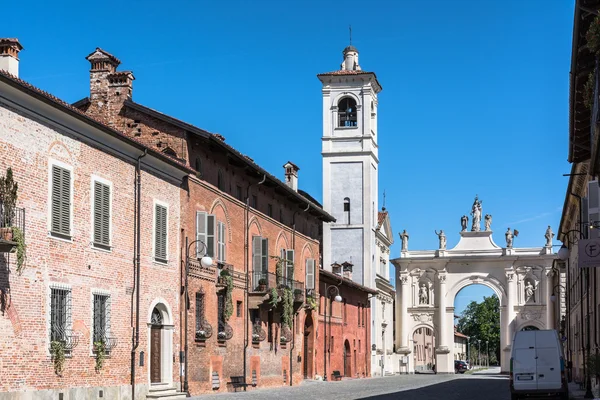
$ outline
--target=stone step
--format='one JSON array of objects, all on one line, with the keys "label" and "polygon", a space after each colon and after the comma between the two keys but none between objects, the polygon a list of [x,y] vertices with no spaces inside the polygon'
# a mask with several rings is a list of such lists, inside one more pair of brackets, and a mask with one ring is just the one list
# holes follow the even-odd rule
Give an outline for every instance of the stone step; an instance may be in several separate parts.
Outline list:
[{"label": "stone step", "polygon": [[146,397],[149,400],[175,400],[186,399],[186,394],[182,392],[177,392],[176,388],[163,387],[158,388],[151,388],[148,393]]}]

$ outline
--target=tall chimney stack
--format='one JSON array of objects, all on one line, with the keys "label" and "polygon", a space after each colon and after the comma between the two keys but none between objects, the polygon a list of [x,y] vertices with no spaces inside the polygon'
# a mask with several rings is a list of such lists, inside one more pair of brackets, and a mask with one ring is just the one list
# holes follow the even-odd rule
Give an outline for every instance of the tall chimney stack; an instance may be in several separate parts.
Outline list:
[{"label": "tall chimney stack", "polygon": [[293,162],[288,161],[284,166],[285,174],[285,181],[288,187],[292,188],[294,191],[298,191],[298,175],[299,167],[292,163]]},{"label": "tall chimney stack", "polygon": [[0,70],[3,70],[17,77],[19,76],[19,61],[18,54],[23,48],[19,42],[17,38],[0,38]]}]

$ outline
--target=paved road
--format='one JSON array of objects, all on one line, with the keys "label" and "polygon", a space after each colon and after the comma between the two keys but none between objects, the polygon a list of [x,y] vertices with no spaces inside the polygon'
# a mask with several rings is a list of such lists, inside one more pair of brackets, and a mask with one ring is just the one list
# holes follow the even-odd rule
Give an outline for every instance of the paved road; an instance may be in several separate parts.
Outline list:
[{"label": "paved road", "polygon": [[499,375],[499,369],[493,369],[470,375],[404,375],[381,378],[346,380],[339,382],[328,382],[306,381],[297,386],[265,389],[256,389],[244,392],[207,395],[191,398],[198,400],[225,400],[229,399],[246,400],[264,399],[269,400],[283,399],[287,400],[328,399],[359,400],[395,400],[399,398],[403,400],[462,400],[469,399],[506,400],[510,398],[509,394],[507,376]]}]

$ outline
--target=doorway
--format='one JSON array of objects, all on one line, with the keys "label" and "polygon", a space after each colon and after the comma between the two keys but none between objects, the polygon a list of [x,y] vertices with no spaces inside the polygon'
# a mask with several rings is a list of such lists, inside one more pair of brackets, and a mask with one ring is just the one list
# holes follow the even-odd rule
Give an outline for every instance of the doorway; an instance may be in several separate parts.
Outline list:
[{"label": "doorway", "polygon": [[150,364],[151,383],[161,383],[161,336],[162,326],[155,326],[153,325],[151,329],[151,360]]},{"label": "doorway", "polygon": [[313,375],[313,357],[314,351],[313,347],[314,341],[314,333],[312,315],[308,314],[305,319],[304,330],[303,355],[303,369],[304,379],[312,379]]},{"label": "doorway", "polygon": [[352,356],[349,342],[347,339],[344,344],[344,376],[347,377],[351,377],[351,360]]},{"label": "doorway", "polygon": [[170,356],[173,354],[173,334],[174,328],[171,309],[166,302],[157,299],[151,305],[149,309],[147,324],[147,357],[148,363],[147,374],[147,381],[154,385],[168,385],[173,383],[173,363]]}]

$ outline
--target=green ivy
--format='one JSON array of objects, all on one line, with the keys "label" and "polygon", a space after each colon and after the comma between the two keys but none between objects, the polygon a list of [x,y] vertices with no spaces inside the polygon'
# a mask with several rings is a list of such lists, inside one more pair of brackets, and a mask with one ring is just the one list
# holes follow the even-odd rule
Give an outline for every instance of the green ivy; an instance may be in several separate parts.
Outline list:
[{"label": "green ivy", "polygon": [[271,307],[271,308],[275,308],[277,306],[278,300],[278,294],[276,289],[275,288],[271,288],[270,292],[270,296],[269,303]]},{"label": "green ivy", "polygon": [[26,247],[23,233],[21,229],[17,227],[12,227],[13,239],[17,244],[17,272],[21,274],[23,267],[26,255]]},{"label": "green ivy", "polygon": [[308,296],[306,300],[307,306],[308,309],[313,310],[317,310],[318,308],[318,304],[316,300],[316,299],[311,296]]},{"label": "green ivy", "polygon": [[95,363],[95,369],[97,372],[103,367],[104,361],[106,357],[106,346],[104,342],[102,341],[98,341],[93,343],[94,353],[96,354]]},{"label": "green ivy", "polygon": [[65,346],[64,342],[60,341],[52,341],[50,344],[50,353],[52,357],[54,365],[55,373],[61,375],[64,368],[65,356]]},{"label": "green ivy", "polygon": [[293,293],[291,289],[286,286],[283,290],[283,305],[282,324],[292,329],[293,315],[293,299],[294,301]]},{"label": "green ivy", "polygon": [[225,323],[229,320],[233,313],[232,291],[233,289],[233,277],[229,274],[224,275],[220,275],[225,279],[226,289],[224,317]]}]

